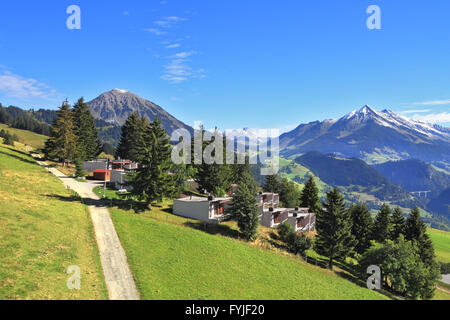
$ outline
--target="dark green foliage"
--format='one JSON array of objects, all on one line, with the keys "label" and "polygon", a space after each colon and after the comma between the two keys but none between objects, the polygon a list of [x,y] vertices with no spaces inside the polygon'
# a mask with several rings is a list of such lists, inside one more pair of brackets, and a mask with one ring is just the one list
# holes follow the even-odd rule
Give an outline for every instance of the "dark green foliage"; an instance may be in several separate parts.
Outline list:
[{"label": "dark green foliage", "polygon": [[431,240],[427,232],[427,227],[420,217],[420,210],[416,207],[411,210],[411,214],[406,221],[405,230],[405,238],[409,241],[415,242],[419,250],[419,252],[422,262],[427,266],[431,266],[435,264],[435,255],[433,245]]},{"label": "dark green foliage", "polygon": [[75,172],[75,176],[78,177],[83,177],[85,176],[85,172],[83,166],[83,160],[79,158],[75,161],[76,174]]},{"label": "dark green foliage", "polygon": [[392,227],[391,229],[390,238],[391,240],[395,240],[399,238],[400,234],[404,234],[405,230],[405,219],[402,212],[401,208],[397,206],[394,210],[392,216],[391,222]]},{"label": "dark green foliage", "polygon": [[107,154],[110,155],[115,155],[115,148],[109,143],[104,143],[102,146],[102,151]]},{"label": "dark green foliage", "polygon": [[443,274],[450,274],[450,263],[441,263],[440,268],[440,273]]},{"label": "dark green foliage", "polygon": [[307,238],[304,234],[298,235],[297,233],[293,232],[288,235],[286,243],[288,248],[288,251],[296,255],[300,254],[301,255],[302,255],[306,252],[305,251],[311,248],[311,240]]},{"label": "dark green foliage", "polygon": [[139,116],[136,112],[131,113],[126,122],[122,128],[120,141],[118,146],[116,152],[117,157],[124,159],[130,160],[136,162],[140,162],[140,158],[142,154],[140,149],[142,149],[147,142],[143,140],[148,139],[148,132],[146,133],[149,123],[147,119]]},{"label": "dark green foliage", "polygon": [[279,225],[277,229],[280,240],[284,242],[287,242],[288,236],[290,233],[294,233],[295,231],[293,226],[289,223],[285,221]]},{"label": "dark green foliage", "polygon": [[102,150],[101,145],[99,141],[98,134],[98,130],[95,125],[93,116],[92,116],[88,106],[85,102],[83,98],[80,98],[73,108],[74,122],[74,130],[77,137],[77,154],[79,159],[86,160],[91,160],[96,158],[100,154]]},{"label": "dark green foliage", "polygon": [[366,205],[362,203],[358,203],[358,204],[350,206],[349,210],[352,220],[352,234],[356,240],[356,244],[355,249],[356,253],[361,254],[365,252],[371,245],[371,240],[373,224],[373,220],[368,209]]},{"label": "dark green foliage", "polygon": [[18,139],[17,136],[13,135],[11,135],[9,131],[6,131],[2,129],[1,131],[0,129],[0,138],[3,138],[3,143],[6,145],[14,146],[14,142],[19,140]]},{"label": "dark green foliage", "polygon": [[249,191],[253,194],[257,194],[258,188],[253,176],[248,157],[246,157],[246,163],[244,164],[237,164],[232,166],[231,170],[233,170],[234,174],[234,183],[238,185],[242,183],[245,183],[249,189]]},{"label": "dark green foliage", "polygon": [[275,193],[279,193],[281,184],[280,179],[278,175],[267,175],[266,178],[265,183],[263,188],[265,193],[266,192]]},{"label": "dark green foliage", "polygon": [[[220,138],[216,131],[210,141],[205,141],[205,131],[203,129],[196,131],[196,139],[202,139],[199,141],[203,141],[201,150],[196,150],[194,142],[192,142],[192,146],[193,150],[192,155],[193,159],[200,159],[198,152],[202,151],[202,155],[204,155],[206,149],[210,150],[215,145],[222,143],[223,153],[222,158],[224,160],[219,163],[207,163],[204,157],[201,157],[202,161],[201,163],[194,163],[194,167],[197,171],[194,180],[198,183],[200,192],[211,193],[218,197],[219,195],[230,191],[234,176],[232,166],[225,164],[226,154],[226,148],[225,137]],[[216,152],[219,152],[219,150],[212,149],[211,156],[216,158]],[[215,138],[221,139],[220,143],[215,144]]]},{"label": "dark green foliage", "polygon": [[[7,124],[9,127],[19,129],[31,131],[39,134],[46,135],[50,135],[50,125],[39,120],[34,117],[35,110],[26,111],[21,109],[13,106],[8,107],[4,107],[0,105],[0,123]],[[56,112],[50,111],[54,114]]]},{"label": "dark green foliage", "polygon": [[448,226],[450,226],[450,221],[449,223],[450,217],[450,188],[449,188],[445,190],[439,195],[439,196],[431,200],[427,205],[427,209],[446,218]]},{"label": "dark green foliage", "polygon": [[44,152],[48,158],[55,159],[65,163],[74,160],[77,153],[77,137],[75,133],[73,114],[68,103],[66,101],[57,112],[57,118],[54,122],[51,129],[51,134],[46,143]]},{"label": "dark green foliage", "polygon": [[388,204],[383,204],[380,210],[375,219],[372,238],[380,243],[384,243],[390,238],[391,232],[391,217],[392,211]]},{"label": "dark green foliage", "polygon": [[173,196],[174,192],[174,178],[168,173],[172,166],[171,157],[171,148],[169,142],[169,138],[157,116],[153,122],[147,125],[142,132],[142,139],[136,151],[135,159],[139,159],[140,166],[136,173],[131,176],[129,184],[133,187],[132,194],[149,205],[155,201],[162,201],[164,198]]},{"label": "dark green foliage", "polygon": [[369,249],[360,259],[359,264],[362,278],[366,280],[368,276],[366,273],[368,266],[375,265],[380,267],[384,281],[384,288],[388,288],[395,292],[407,297],[414,299],[420,298],[425,299],[430,299],[434,296],[435,287],[439,274],[439,270],[437,264],[427,266],[421,260],[419,250],[413,242],[406,241],[402,235],[395,241],[387,240],[383,246]]},{"label": "dark green foliage", "polygon": [[300,201],[299,200],[301,192],[300,193],[299,187],[295,183],[291,181],[286,178],[283,178],[280,185],[279,190],[279,194],[281,205],[282,206],[288,208],[294,208],[298,206]]},{"label": "dark green foliage", "polygon": [[345,208],[344,199],[338,189],[336,188],[328,192],[327,195],[326,200],[323,205],[324,209],[316,213],[316,224],[317,234],[315,242],[314,249],[316,252],[329,258],[329,268],[331,269],[333,265],[333,261],[337,259],[343,259],[352,254],[355,244],[355,240],[351,232],[352,230],[352,221],[349,211]]},{"label": "dark green foliage", "polygon": [[301,205],[302,207],[309,208],[311,212],[315,213],[320,212],[321,208],[318,188],[316,184],[313,176],[310,176],[304,187],[304,188],[301,193],[300,199]]},{"label": "dark green foliage", "polygon": [[246,176],[249,181],[244,181],[245,178],[240,182],[236,191],[233,195],[231,206],[227,209],[227,213],[230,214],[233,220],[237,221],[240,232],[247,241],[253,241],[257,239],[259,223],[259,210],[256,199],[256,194],[250,190],[251,189],[247,186],[254,182],[253,177]]}]

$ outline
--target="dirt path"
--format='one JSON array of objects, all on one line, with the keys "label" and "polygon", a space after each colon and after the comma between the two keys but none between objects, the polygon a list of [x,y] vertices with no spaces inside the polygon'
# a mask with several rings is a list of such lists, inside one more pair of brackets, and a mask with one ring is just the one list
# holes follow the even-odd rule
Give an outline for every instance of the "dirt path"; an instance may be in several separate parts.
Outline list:
[{"label": "dirt path", "polygon": [[80,195],[84,203],[88,205],[95,231],[96,239],[98,244],[103,270],[110,300],[139,300],[140,298],[130,269],[127,260],[125,252],[121,244],[110,215],[102,200],[93,192],[93,188],[99,184],[93,182],[77,182],[75,179],[69,178],[55,168],[50,168],[45,162],[39,161],[40,156],[35,154],[33,156],[37,161],[39,165],[43,166],[62,181],[66,188],[70,188]]}]

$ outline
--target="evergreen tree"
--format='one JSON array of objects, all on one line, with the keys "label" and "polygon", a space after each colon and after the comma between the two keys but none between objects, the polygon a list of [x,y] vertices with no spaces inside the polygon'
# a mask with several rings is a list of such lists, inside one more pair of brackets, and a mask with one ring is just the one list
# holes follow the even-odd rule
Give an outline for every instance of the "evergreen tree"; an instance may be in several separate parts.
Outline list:
[{"label": "evergreen tree", "polygon": [[[196,139],[201,139],[202,143],[202,160],[201,164],[195,164],[196,174],[194,180],[198,183],[200,192],[211,193],[219,197],[224,196],[227,191],[229,191],[233,182],[233,171],[231,165],[225,164],[226,154],[226,145],[224,142],[226,138],[222,137],[223,154],[222,155],[223,159],[222,163],[207,163],[203,157],[206,148],[211,147],[215,143],[215,139],[218,135],[216,130],[213,140],[209,142],[204,140],[205,131],[202,129],[196,133],[197,135]],[[195,144],[193,143],[194,152],[192,154],[194,158],[197,151],[195,148]],[[219,150],[214,150],[211,155],[212,157],[216,157],[215,152]]]},{"label": "evergreen tree", "polygon": [[297,186],[294,182],[290,181],[286,178],[283,178],[280,185],[279,190],[279,198],[281,203],[283,207],[289,208],[293,208],[299,205],[299,200],[301,192]]},{"label": "evergreen tree", "polygon": [[146,141],[145,141],[145,132],[149,124],[148,120],[144,117],[140,117],[136,112],[131,113],[126,122],[122,128],[120,141],[118,146],[116,152],[117,157],[124,159],[130,160],[136,162],[140,162],[140,154],[139,149],[145,148]]},{"label": "evergreen tree", "polygon": [[174,193],[174,179],[170,176],[171,160],[171,151],[170,140],[157,116],[155,120],[144,129],[142,142],[136,151],[137,159],[140,159],[140,165],[136,173],[131,176],[129,184],[132,186],[132,194],[139,199],[144,201],[148,206],[155,201],[161,201],[166,197],[171,197]]},{"label": "evergreen tree", "polygon": [[388,204],[383,204],[380,210],[375,219],[372,238],[380,243],[384,243],[390,238],[391,232],[391,209]]},{"label": "evergreen tree", "polygon": [[13,146],[14,148],[14,141],[15,141],[13,136],[7,131],[2,130],[2,134],[0,134],[0,138],[1,136],[3,139],[3,143],[6,145]]},{"label": "evergreen tree", "polygon": [[233,168],[235,176],[235,180],[234,182],[238,185],[242,183],[246,184],[249,189],[251,193],[256,195],[258,191],[258,188],[249,164],[249,159],[250,158],[246,157],[246,163],[244,164],[238,164],[233,166]]},{"label": "evergreen tree", "polygon": [[45,152],[46,156],[53,159],[57,159],[65,164],[68,162],[73,161],[77,152],[77,137],[75,133],[74,125],[73,114],[67,101],[66,101],[57,112],[57,119],[52,123],[51,134],[45,145]]},{"label": "evergreen tree", "polygon": [[263,188],[264,190],[264,192],[275,193],[279,193],[280,191],[280,180],[278,175],[276,174],[274,175],[270,175],[266,176],[266,178],[265,183]]},{"label": "evergreen tree", "polygon": [[426,266],[431,266],[435,265],[435,254],[433,244],[430,238],[427,233],[427,228],[425,223],[421,220],[420,216],[420,212],[419,208],[415,207],[411,211],[410,215],[406,221],[405,228],[405,237],[407,240],[415,242],[418,246],[420,255],[422,260]]},{"label": "evergreen tree", "polygon": [[77,137],[78,155],[79,159],[84,160],[91,160],[95,158],[100,154],[102,150],[102,146],[99,140],[98,135],[98,130],[95,125],[94,119],[91,113],[87,104],[85,103],[83,98],[80,98],[73,108],[74,122],[75,129],[75,133]]},{"label": "evergreen tree", "polygon": [[235,193],[234,192],[231,206],[227,209],[227,213],[230,214],[233,220],[237,221],[240,232],[247,241],[253,241],[257,239],[258,229],[260,221],[259,218],[259,209],[257,204],[256,195],[249,187],[255,180],[247,174],[242,177],[242,178]]},{"label": "evergreen tree", "polygon": [[355,204],[357,205],[352,205],[349,209],[352,220],[352,234],[356,241],[355,251],[359,254],[363,254],[371,245],[371,241],[373,222],[372,218],[366,204],[362,203]]},{"label": "evergreen tree", "polygon": [[329,258],[329,268],[332,269],[334,260],[339,259],[343,259],[352,254],[355,244],[355,240],[351,232],[352,230],[352,220],[349,212],[345,207],[344,198],[336,187],[327,193],[326,200],[323,205],[324,209],[316,212],[316,224],[317,234],[314,246],[314,251]]},{"label": "evergreen tree", "polygon": [[318,188],[316,184],[313,176],[310,176],[308,180],[305,185],[300,197],[300,202],[302,207],[309,208],[311,212],[316,213],[321,211],[321,207],[320,203],[319,192]]},{"label": "evergreen tree", "polygon": [[79,158],[75,161],[75,163],[76,171],[75,176],[79,178],[84,177],[85,177],[85,173],[83,165],[83,160]]},{"label": "evergreen tree", "polygon": [[390,237],[391,240],[395,240],[399,238],[400,234],[404,234],[405,230],[405,219],[402,212],[401,208],[397,206],[394,210],[392,216],[392,227]]}]

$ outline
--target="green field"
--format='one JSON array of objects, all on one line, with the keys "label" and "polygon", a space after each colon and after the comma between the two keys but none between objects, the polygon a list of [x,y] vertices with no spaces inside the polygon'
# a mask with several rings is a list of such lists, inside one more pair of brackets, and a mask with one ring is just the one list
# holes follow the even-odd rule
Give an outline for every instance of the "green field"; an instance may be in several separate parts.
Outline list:
[{"label": "green field", "polygon": [[429,229],[429,234],[433,242],[436,254],[438,261],[445,263],[450,263],[450,232],[447,232],[439,230],[433,229]]},{"label": "green field", "polygon": [[197,300],[234,299],[262,299],[291,300],[304,299],[312,300],[329,299],[387,299],[385,296],[361,287],[326,270],[307,264],[300,259],[278,254],[224,236],[210,234],[197,229],[182,225],[183,218],[174,217],[179,225],[165,222],[160,213],[159,218],[151,219],[152,213],[135,214],[114,208],[110,210],[117,230],[128,257],[129,262],[142,297],[149,300],[160,299],[192,299]]},{"label": "green field", "polygon": [[[65,189],[60,181],[34,162],[32,158],[22,152],[0,144],[0,299],[108,299],[106,287],[104,282],[93,229],[87,208]],[[66,283],[69,276],[66,272],[67,268],[73,265],[79,266],[81,270],[81,290],[68,290]]]},{"label": "green field", "polygon": [[35,149],[39,149],[43,148],[48,137],[34,133],[30,131],[11,128],[4,124],[0,124],[0,130],[3,129],[8,131],[12,134],[15,134],[19,138],[19,142],[23,144],[27,144]]}]

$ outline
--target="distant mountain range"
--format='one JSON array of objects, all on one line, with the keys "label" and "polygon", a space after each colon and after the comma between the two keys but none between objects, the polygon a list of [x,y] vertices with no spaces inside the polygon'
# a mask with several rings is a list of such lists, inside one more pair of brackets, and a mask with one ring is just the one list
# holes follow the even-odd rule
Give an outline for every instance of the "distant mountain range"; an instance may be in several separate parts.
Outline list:
[{"label": "distant mountain range", "polygon": [[409,192],[418,192],[427,191],[427,194],[422,193],[416,195],[428,201],[439,196],[442,192],[450,187],[450,175],[444,171],[422,161],[414,159],[406,160],[396,161],[375,165],[372,167],[375,169],[392,182],[400,186]]},{"label": "distant mountain range", "polygon": [[295,162],[309,169],[315,175],[328,185],[342,187],[342,191],[348,196],[353,194],[356,198],[348,200],[360,201],[356,197],[364,194],[368,195],[367,199],[372,198],[374,203],[381,202],[389,202],[406,207],[418,206],[425,207],[423,203],[400,186],[390,181],[376,170],[368,165],[362,160],[355,158],[345,158],[336,156],[332,154],[322,154],[318,152],[310,152],[295,159]]},{"label": "distant mountain range", "polygon": [[342,156],[360,158],[371,164],[385,162],[391,160],[417,159],[428,162],[439,162],[450,163],[450,129],[440,126],[418,122],[396,114],[390,110],[376,111],[365,105],[362,109],[354,111],[339,119],[319,121],[301,125],[292,131],[280,136],[280,150],[282,156],[293,158],[298,155],[313,151],[318,151],[324,153],[331,153]]},{"label": "distant mountain range", "polygon": [[144,99],[128,91],[119,89],[112,89],[114,90],[102,94],[98,97],[87,103],[94,118],[119,126],[122,126],[132,112],[136,112],[141,116],[146,116],[151,122],[157,116],[170,136],[176,129],[182,128],[186,129],[193,134],[193,128],[187,125],[174,117],[159,106],[150,101]]}]

